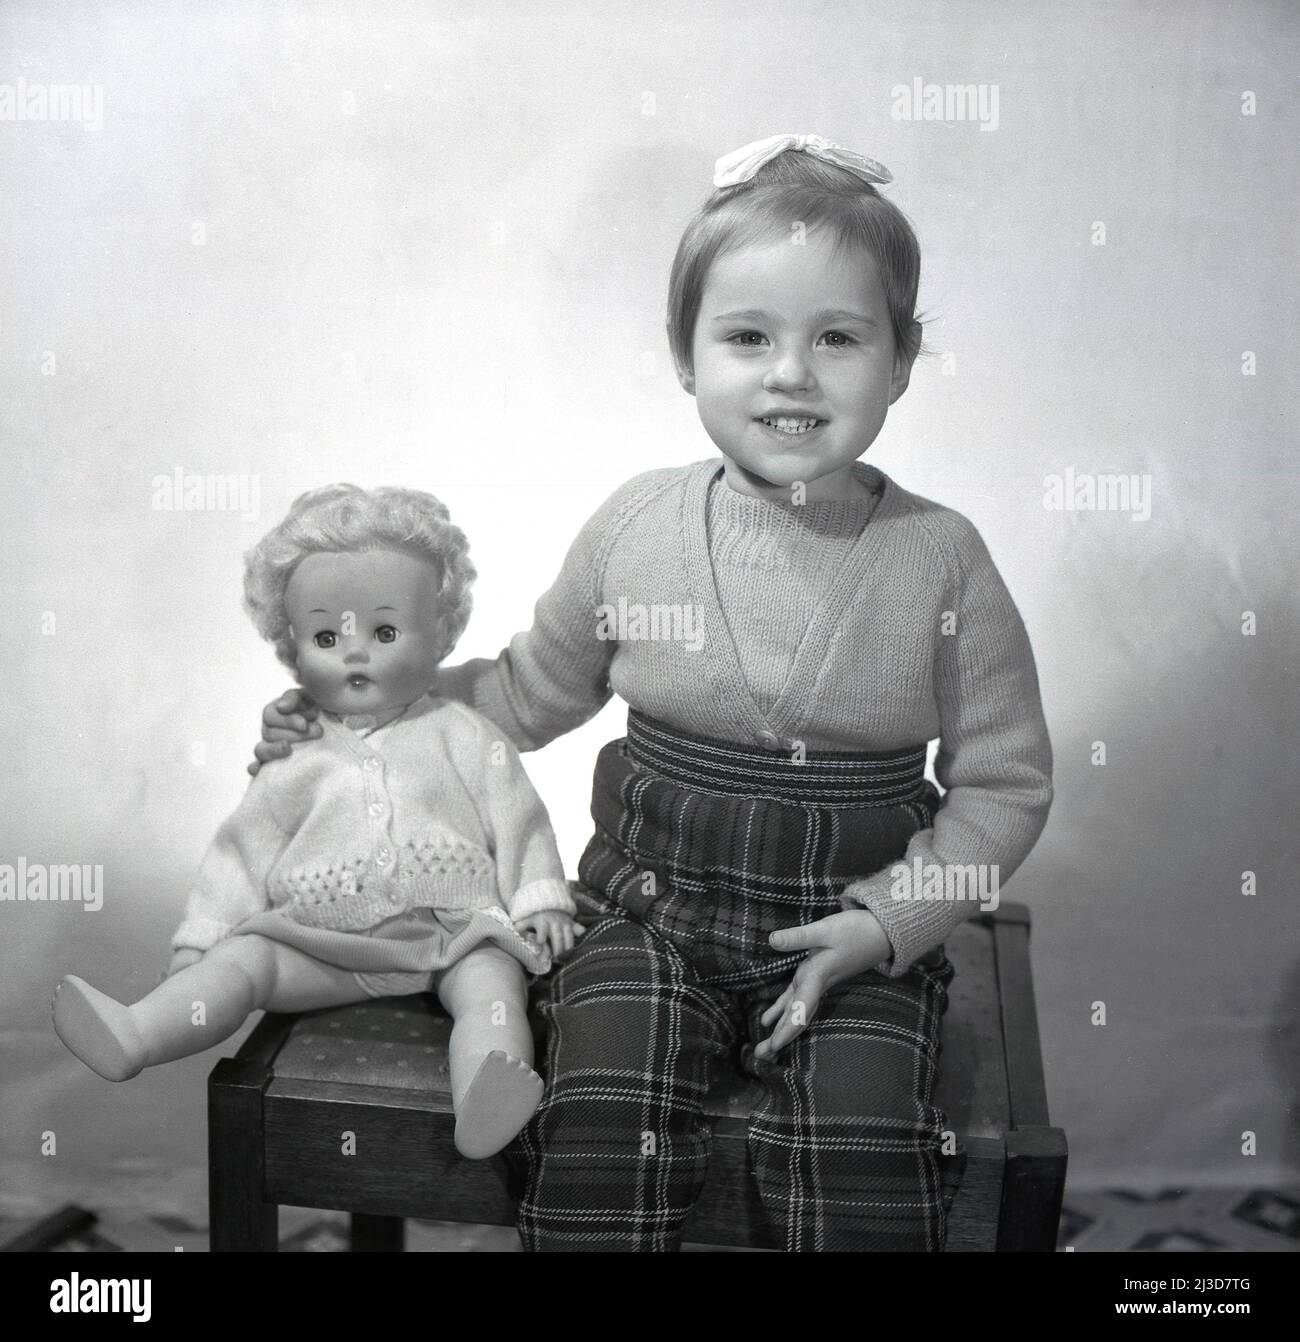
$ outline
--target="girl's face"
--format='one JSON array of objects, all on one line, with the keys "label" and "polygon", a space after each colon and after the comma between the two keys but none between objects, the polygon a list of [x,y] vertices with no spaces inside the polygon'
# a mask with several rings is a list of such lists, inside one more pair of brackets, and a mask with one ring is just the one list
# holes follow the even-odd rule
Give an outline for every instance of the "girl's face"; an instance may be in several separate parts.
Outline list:
[{"label": "girl's face", "polygon": [[725,457],[728,482],[741,493],[789,500],[795,482],[804,482],[807,501],[853,496],[852,463],[864,454],[878,435],[889,406],[907,389],[910,361],[897,362],[887,303],[873,260],[852,247],[837,252],[831,239],[811,232],[802,246],[786,240],[752,245],[722,255],[711,265],[693,337],[694,374],[682,374],[682,385],[695,395],[702,424]]},{"label": "girl's face", "polygon": [[399,551],[381,550],[356,553],[315,553],[300,561],[289,582],[286,599],[301,686],[325,709],[340,714],[373,714],[405,706],[420,698],[431,686],[442,649],[437,567],[429,560]]}]

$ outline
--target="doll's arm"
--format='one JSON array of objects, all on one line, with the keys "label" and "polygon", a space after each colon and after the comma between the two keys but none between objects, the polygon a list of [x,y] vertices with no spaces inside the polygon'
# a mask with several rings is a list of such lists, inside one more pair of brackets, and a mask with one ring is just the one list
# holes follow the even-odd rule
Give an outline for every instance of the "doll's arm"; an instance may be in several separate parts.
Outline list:
[{"label": "doll's arm", "polygon": [[462,710],[472,729],[472,741],[464,747],[475,752],[479,766],[476,771],[481,791],[478,807],[492,844],[501,899],[514,922],[544,911],[573,915],[578,909],[570,896],[555,838],[547,811],[528,777],[517,751],[490,723],[467,710]]},{"label": "doll's arm", "polygon": [[[946,791],[932,826],[913,835],[902,861],[843,891],[844,906],[866,908],[876,916],[893,946],[893,960],[883,968],[894,978],[903,975],[914,960],[943,941],[959,923],[982,908],[995,909],[1001,887],[1026,858],[1044,828],[1052,800],[1052,749],[1042,709],[1035,660],[1023,622],[977,531],[967,522],[959,536],[966,575],[957,609],[956,632],[939,636],[935,662],[935,691],[942,731],[934,773]],[[928,889],[954,892],[953,898],[919,898]]]},{"label": "doll's arm", "polygon": [[287,847],[289,836],[271,806],[273,771],[253,779],[235,811],[222,824],[205,855],[190,890],[184,918],[171,939],[172,950],[207,951],[246,918],[267,908],[266,878],[278,857]]}]

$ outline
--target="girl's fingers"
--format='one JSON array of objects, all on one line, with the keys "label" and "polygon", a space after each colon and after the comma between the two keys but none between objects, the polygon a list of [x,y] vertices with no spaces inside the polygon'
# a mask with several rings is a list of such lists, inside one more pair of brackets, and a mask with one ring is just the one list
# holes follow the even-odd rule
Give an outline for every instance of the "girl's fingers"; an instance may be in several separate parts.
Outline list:
[{"label": "girl's fingers", "polygon": [[305,691],[299,685],[286,690],[266,711],[277,710],[283,716],[303,714],[310,718],[317,717],[319,708]]},{"label": "girl's fingers", "polygon": [[768,1041],[771,1055],[777,1053],[806,1029],[814,1018],[822,993],[822,985],[810,979],[801,984],[797,983],[792,984],[788,1009],[782,1016],[780,1022]]},{"label": "girl's fingers", "polygon": [[792,985],[787,987],[780,997],[773,1002],[763,1013],[760,1018],[760,1024],[765,1027],[770,1025],[780,1017],[792,993]]},{"label": "girl's fingers", "polygon": [[769,945],[775,950],[786,953],[812,949],[828,945],[828,931],[820,921],[799,926],[778,930],[769,936]]}]

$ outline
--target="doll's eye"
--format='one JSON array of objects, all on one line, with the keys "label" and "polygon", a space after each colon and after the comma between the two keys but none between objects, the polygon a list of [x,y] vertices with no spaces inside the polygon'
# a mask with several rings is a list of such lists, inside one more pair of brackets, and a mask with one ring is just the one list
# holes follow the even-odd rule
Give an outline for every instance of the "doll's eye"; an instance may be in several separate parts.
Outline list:
[{"label": "doll's eye", "polygon": [[316,646],[323,649],[333,648],[337,642],[337,637],[335,633],[331,631],[320,631],[313,636],[313,641]]},{"label": "doll's eye", "polygon": [[396,641],[399,636],[399,632],[393,625],[384,625],[378,627],[375,632],[375,636],[378,641],[382,643],[390,644]]}]

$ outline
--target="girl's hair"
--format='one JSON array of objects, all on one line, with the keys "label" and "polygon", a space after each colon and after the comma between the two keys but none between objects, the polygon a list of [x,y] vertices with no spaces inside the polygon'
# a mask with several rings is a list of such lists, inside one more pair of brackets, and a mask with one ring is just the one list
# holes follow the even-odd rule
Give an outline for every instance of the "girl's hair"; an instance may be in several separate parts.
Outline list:
[{"label": "girl's hair", "polygon": [[285,600],[288,585],[298,565],[310,554],[397,550],[432,561],[438,570],[443,644],[437,662],[447,657],[468,623],[472,602],[470,589],[476,573],[468,558],[468,543],[462,531],[451,523],[447,507],[429,493],[393,487],[365,491],[352,484],[333,484],[306,492],[294,501],[287,516],[245,555],[244,605],[260,634],[274,645],[278,660],[296,671],[296,657]]},{"label": "girl's hair", "polygon": [[677,249],[670,276],[667,327],[672,356],[680,373],[693,373],[692,347],[694,330],[709,270],[719,256],[752,243],[791,238],[791,225],[800,221],[808,231],[823,225],[832,232],[838,249],[858,247],[874,259],[888,306],[898,361],[914,359],[920,348],[920,337],[913,329],[920,271],[920,248],[911,225],[899,209],[853,172],[799,151],[787,150],[763,165],[750,180],[714,191],[690,220]]}]

